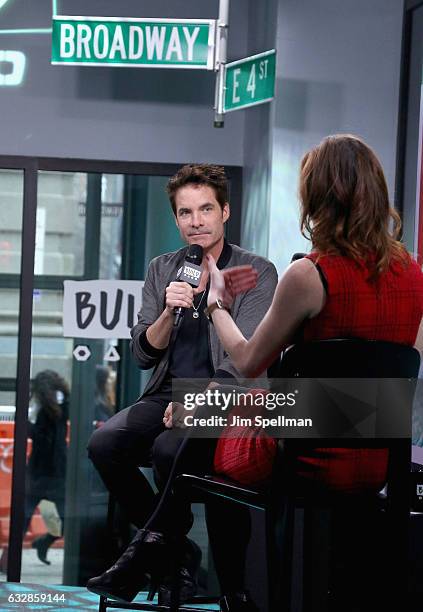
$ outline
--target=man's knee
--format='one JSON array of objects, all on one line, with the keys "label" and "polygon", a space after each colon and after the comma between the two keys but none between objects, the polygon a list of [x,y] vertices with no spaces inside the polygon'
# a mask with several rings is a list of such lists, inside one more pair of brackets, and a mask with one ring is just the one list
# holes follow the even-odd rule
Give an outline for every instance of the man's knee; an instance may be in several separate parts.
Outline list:
[{"label": "man's knee", "polygon": [[90,460],[95,464],[111,458],[113,445],[112,440],[113,437],[110,432],[103,427],[100,427],[94,431],[88,442],[87,449]]}]

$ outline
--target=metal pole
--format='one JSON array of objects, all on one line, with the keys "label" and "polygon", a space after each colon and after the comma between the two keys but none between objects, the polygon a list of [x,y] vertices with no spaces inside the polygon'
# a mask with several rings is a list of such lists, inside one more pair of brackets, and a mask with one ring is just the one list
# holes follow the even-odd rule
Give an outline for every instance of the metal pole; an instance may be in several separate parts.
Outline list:
[{"label": "metal pole", "polygon": [[219,14],[216,41],[217,39],[216,67],[215,65],[216,75],[215,100],[214,111],[215,109],[214,123],[214,127],[220,128],[224,127],[224,115],[223,111],[224,91],[224,76],[225,66],[227,59],[227,45],[229,18],[229,6],[230,0],[219,0]]},{"label": "metal pole", "polygon": [[17,363],[16,403],[11,504],[10,514],[9,555],[7,574],[7,582],[19,582],[21,571],[23,529],[25,518],[25,486],[27,435],[28,403],[30,391],[30,378],[34,269],[37,199],[37,175],[38,169],[37,162],[30,162],[24,172],[24,197],[23,206],[21,259],[18,348]]}]

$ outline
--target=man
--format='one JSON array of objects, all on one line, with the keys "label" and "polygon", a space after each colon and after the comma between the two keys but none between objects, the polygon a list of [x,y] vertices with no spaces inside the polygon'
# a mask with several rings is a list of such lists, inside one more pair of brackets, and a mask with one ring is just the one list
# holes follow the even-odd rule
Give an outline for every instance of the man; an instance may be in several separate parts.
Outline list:
[{"label": "man", "polygon": [[[153,491],[138,468],[152,459],[155,481],[162,492],[182,440],[168,431],[172,378],[236,379],[238,373],[225,353],[212,326],[202,311],[207,302],[208,272],[204,270],[198,294],[188,283],[175,281],[188,247],[159,256],[150,263],[143,291],[143,302],[136,325],[132,330],[131,349],[141,369],[155,368],[142,397],[132,406],[115,415],[93,434],[89,444],[89,454],[107,487],[126,511],[130,520],[138,527],[142,527],[153,510],[155,501]],[[212,254],[220,269],[245,264],[253,265],[259,272],[257,287],[235,299],[231,309],[232,316],[246,337],[250,337],[270,305],[277,282],[276,268],[269,261],[226,242],[223,228],[230,215],[226,176],[222,167],[201,164],[184,166],[168,181],[167,189],[176,223],[182,238],[188,245],[197,244],[203,248],[205,254]],[[224,595],[222,606],[232,610],[256,610],[243,590],[243,563],[230,563],[231,551],[238,550],[237,555],[245,553],[249,532],[249,512],[235,507],[217,501],[207,507],[207,523],[219,578]],[[169,504],[166,516],[154,526],[155,542],[172,527],[186,534],[191,527],[192,519],[190,511],[178,512]],[[192,446],[192,471],[211,471],[215,440],[196,440]],[[121,568],[128,568],[128,554],[125,561],[114,564],[118,569],[91,580],[88,585],[92,591],[113,595],[118,593],[114,585],[122,581]],[[194,549],[191,542],[186,539],[185,566],[181,571],[181,598],[187,598],[195,589]],[[133,581],[129,580],[127,589],[119,588],[120,597],[130,599],[137,590]],[[174,330],[175,310],[178,306],[186,310],[176,334]],[[163,604],[167,601],[166,588],[163,584],[159,594]]]}]

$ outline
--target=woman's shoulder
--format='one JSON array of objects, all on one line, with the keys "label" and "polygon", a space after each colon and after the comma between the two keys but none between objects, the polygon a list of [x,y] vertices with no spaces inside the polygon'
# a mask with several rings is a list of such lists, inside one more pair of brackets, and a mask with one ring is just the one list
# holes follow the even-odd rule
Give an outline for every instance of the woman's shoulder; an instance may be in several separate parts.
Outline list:
[{"label": "woman's shoulder", "polygon": [[305,257],[295,261],[290,264],[281,278],[278,286],[279,292],[283,291],[284,300],[288,298],[293,303],[302,305],[306,317],[315,316],[322,308],[325,301],[325,288],[317,268],[310,258]]},{"label": "woman's shoulder", "polygon": [[388,272],[390,272],[396,276],[402,276],[409,279],[411,283],[412,282],[423,283],[423,273],[421,267],[412,256],[407,252],[404,257],[400,259],[398,258],[393,258],[389,265]]},{"label": "woman's shoulder", "polygon": [[414,259],[410,258],[410,263],[407,269],[407,274],[409,281],[409,285],[413,287],[414,290],[417,290],[421,297],[422,304],[423,306],[423,272],[421,267]]},{"label": "woman's shoulder", "polygon": [[312,259],[304,256],[303,258],[293,261],[286,269],[281,279],[285,286],[289,285],[289,287],[298,290],[310,290],[314,285],[319,286],[320,282],[319,275],[317,271],[316,266]]},{"label": "woman's shoulder", "polygon": [[338,254],[311,252],[306,258],[317,270],[327,289],[327,283],[331,282],[332,284],[338,280],[336,279],[344,279],[347,277],[355,277],[367,269],[360,263],[349,257]]},{"label": "woman's shoulder", "polygon": [[333,253],[322,253],[315,251],[313,251],[304,258],[308,259],[314,263],[322,266],[333,267],[341,266],[348,267],[357,267],[358,262],[351,257],[346,256],[341,254]]},{"label": "woman's shoulder", "polygon": [[423,279],[423,272],[421,267],[417,262],[415,259],[410,256],[409,255],[409,259],[406,264],[406,269],[408,269],[410,273],[422,279]]}]

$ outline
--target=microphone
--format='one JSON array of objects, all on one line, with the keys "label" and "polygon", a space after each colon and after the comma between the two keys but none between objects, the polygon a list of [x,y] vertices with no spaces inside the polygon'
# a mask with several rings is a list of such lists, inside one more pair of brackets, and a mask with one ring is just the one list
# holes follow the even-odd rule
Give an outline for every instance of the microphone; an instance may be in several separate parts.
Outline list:
[{"label": "microphone", "polygon": [[[201,265],[203,257],[203,246],[196,244],[191,244],[188,250],[182,267],[178,271],[176,280],[180,282],[186,282],[194,288],[198,287],[200,283],[201,273]],[[175,307],[174,310],[175,317],[174,326],[178,326],[183,318],[185,310],[183,307]]]}]

